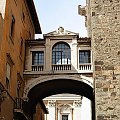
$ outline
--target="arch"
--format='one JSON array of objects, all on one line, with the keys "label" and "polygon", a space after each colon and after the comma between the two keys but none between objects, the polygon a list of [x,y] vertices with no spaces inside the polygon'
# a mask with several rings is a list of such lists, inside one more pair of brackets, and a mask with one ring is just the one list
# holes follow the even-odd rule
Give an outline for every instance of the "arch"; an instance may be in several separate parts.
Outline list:
[{"label": "arch", "polygon": [[70,46],[67,42],[63,41],[58,41],[60,42],[56,42],[52,47],[52,49],[58,44],[62,43],[67,45],[67,47],[68,45],[70,49]]},{"label": "arch", "polygon": [[71,50],[69,44],[68,44],[65,42],[58,42],[54,44],[52,48],[52,64],[70,64],[71,62]]},{"label": "arch", "polygon": [[33,80],[30,80],[33,82],[28,82],[25,88],[24,93],[24,98],[26,98],[28,97],[30,101],[37,103],[39,100],[49,96],[57,94],[66,93],[75,94],[84,96],[93,101],[94,100],[93,97],[93,86],[91,81],[93,80],[91,79],[87,79],[86,77],[82,76],[77,77],[73,75],[69,75],[66,77],[67,76],[56,75],[56,76],[54,75],[50,77],[49,74],[48,76],[40,77]]}]

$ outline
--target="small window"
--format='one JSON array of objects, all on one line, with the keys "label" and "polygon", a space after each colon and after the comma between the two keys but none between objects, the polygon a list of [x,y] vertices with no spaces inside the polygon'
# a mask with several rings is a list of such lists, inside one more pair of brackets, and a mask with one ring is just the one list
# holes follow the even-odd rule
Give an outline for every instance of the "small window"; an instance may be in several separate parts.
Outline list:
[{"label": "small window", "polygon": [[6,66],[6,88],[9,89],[10,80],[11,76],[11,67],[9,63],[7,63]]},{"label": "small window", "polygon": [[23,50],[23,39],[21,39],[20,50],[20,55],[22,58]]},{"label": "small window", "polygon": [[42,51],[36,51],[38,52],[33,52],[32,55],[32,65],[43,65],[44,63],[44,52]]},{"label": "small window", "polygon": [[9,89],[10,87],[11,75],[12,77],[11,73],[12,75],[12,69],[14,64],[13,60],[10,55],[10,53],[7,53],[6,55],[7,59],[6,68],[6,88]]},{"label": "small window", "polygon": [[11,27],[10,32],[10,36],[13,37],[14,35],[15,23],[15,19],[13,15],[12,16]]},{"label": "small window", "polygon": [[62,120],[68,120],[68,115],[62,115]]},{"label": "small window", "polygon": [[91,54],[90,50],[82,50],[84,51],[80,50],[79,53],[79,64],[84,63],[91,63]]}]

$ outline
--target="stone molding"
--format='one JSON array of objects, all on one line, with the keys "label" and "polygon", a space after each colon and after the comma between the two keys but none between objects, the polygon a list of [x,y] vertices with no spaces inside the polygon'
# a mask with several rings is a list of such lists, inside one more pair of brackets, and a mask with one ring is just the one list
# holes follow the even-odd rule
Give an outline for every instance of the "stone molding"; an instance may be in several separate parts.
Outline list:
[{"label": "stone molding", "polygon": [[74,104],[74,107],[81,107],[82,101],[80,100],[75,100],[73,104]]},{"label": "stone molding", "polygon": [[56,103],[56,100],[49,100],[48,103],[49,107],[55,107]]}]

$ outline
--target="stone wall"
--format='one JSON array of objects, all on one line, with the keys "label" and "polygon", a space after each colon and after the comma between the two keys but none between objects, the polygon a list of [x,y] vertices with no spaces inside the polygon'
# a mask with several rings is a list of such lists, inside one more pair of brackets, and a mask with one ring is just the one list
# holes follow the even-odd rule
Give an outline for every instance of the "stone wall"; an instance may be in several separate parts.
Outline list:
[{"label": "stone wall", "polygon": [[92,48],[93,54],[94,68],[95,92],[95,96],[96,116],[96,120],[119,120],[120,118],[120,1],[118,0],[92,0],[90,1],[91,7],[91,20],[92,40]]}]

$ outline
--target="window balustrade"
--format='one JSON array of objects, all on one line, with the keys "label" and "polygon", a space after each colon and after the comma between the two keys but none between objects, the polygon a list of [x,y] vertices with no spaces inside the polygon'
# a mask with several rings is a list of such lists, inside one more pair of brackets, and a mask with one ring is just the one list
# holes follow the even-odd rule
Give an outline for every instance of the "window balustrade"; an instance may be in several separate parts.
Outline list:
[{"label": "window balustrade", "polygon": [[55,71],[60,71],[67,70],[71,70],[71,65],[70,64],[68,65],[69,64],[63,65],[54,64],[53,66],[52,64],[52,70]]},{"label": "window balustrade", "polygon": [[[69,64],[62,65],[64,64],[61,65],[57,64],[53,64],[52,66],[52,70],[55,71],[64,71],[71,70],[71,64],[67,65]],[[83,64],[79,64],[79,70],[81,71],[85,71],[83,72],[88,71],[92,71],[92,65],[89,63],[85,63]],[[32,71],[43,71],[44,70],[44,66],[42,65],[32,65]]]},{"label": "window balustrade", "polygon": [[87,63],[83,64],[79,64],[79,70],[84,71],[91,71],[92,69],[92,65],[90,63]]},{"label": "window balustrade", "polygon": [[32,65],[32,71],[43,71],[44,67],[43,65]]}]

